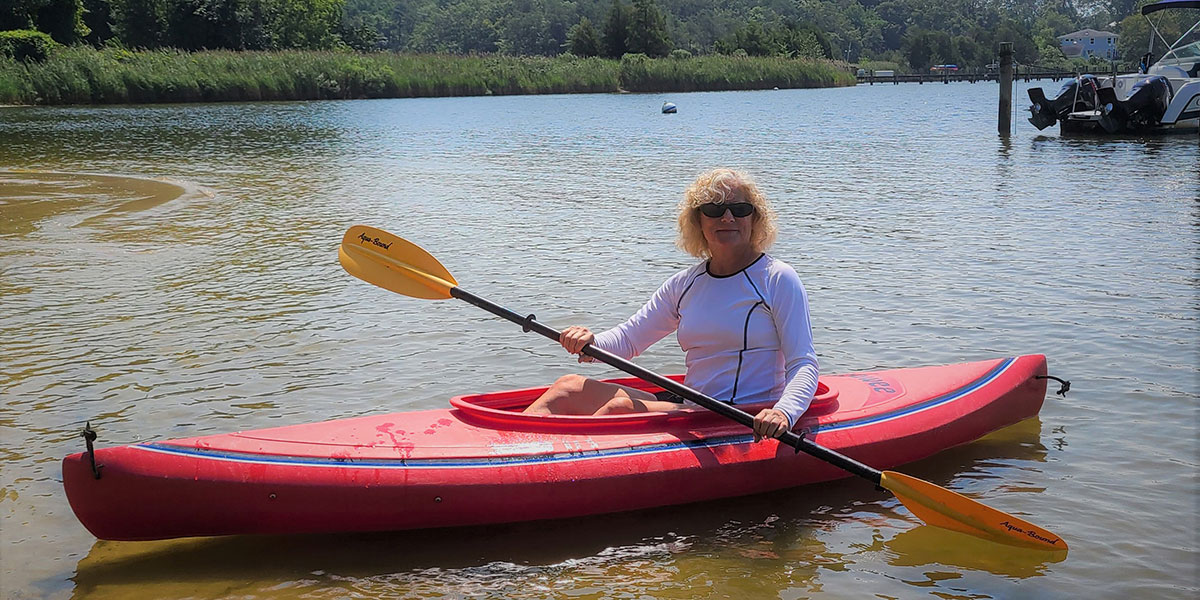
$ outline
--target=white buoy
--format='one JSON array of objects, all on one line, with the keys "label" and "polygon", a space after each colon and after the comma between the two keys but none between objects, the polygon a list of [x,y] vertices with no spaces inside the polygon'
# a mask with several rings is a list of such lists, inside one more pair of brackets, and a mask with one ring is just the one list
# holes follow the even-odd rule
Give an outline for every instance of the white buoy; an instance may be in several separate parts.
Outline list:
[{"label": "white buoy", "polygon": [[667,114],[673,114],[677,112],[677,108],[675,104],[670,102],[664,102],[662,108],[662,113]]}]

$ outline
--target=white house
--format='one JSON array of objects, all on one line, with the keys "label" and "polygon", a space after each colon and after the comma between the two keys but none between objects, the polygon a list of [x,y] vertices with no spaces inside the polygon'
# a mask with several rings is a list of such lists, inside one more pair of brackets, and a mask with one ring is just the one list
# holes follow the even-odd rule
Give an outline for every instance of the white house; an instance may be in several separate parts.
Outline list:
[{"label": "white house", "polygon": [[1094,57],[1112,60],[1117,59],[1117,51],[1116,47],[1118,35],[1110,32],[1086,29],[1056,37],[1060,43],[1061,50],[1066,57],[1071,58],[1077,57],[1086,59]]}]

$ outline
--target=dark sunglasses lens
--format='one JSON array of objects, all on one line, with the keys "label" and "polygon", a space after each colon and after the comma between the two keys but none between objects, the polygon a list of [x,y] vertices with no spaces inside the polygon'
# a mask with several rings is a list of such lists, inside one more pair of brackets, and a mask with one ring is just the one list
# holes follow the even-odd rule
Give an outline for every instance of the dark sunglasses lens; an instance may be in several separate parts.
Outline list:
[{"label": "dark sunglasses lens", "polygon": [[715,203],[706,203],[699,207],[701,212],[706,216],[713,218],[719,218],[723,216],[727,210],[731,212],[734,217],[741,218],[748,216],[753,212],[754,208],[752,204],[748,203],[721,204]]},{"label": "dark sunglasses lens", "polygon": [[728,205],[728,206],[734,217],[741,218],[748,216],[753,212],[753,205],[749,203],[739,203]]}]

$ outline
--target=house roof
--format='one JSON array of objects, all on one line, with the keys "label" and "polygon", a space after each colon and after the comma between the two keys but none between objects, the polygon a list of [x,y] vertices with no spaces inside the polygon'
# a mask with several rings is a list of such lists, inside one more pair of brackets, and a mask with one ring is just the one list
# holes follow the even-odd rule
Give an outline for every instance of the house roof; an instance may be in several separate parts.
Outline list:
[{"label": "house roof", "polygon": [[1110,37],[1120,37],[1116,34],[1111,32],[1094,30],[1092,29],[1083,29],[1078,31],[1062,35],[1056,38],[1060,40],[1070,38],[1079,38]]}]

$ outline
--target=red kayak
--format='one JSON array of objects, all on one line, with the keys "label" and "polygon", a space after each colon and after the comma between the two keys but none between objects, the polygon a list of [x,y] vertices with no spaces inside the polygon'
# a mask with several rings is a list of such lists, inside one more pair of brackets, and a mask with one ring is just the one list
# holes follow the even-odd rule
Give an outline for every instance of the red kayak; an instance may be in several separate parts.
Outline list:
[{"label": "red kayak", "polygon": [[[453,397],[452,408],[377,415],[318,423],[107,448],[70,455],[63,462],[63,482],[72,508],[83,525],[99,539],[141,540],[210,535],[382,531],[550,519],[647,508],[749,494],[846,477],[846,471],[771,440],[755,443],[749,429],[705,409],[597,417],[525,415],[519,412],[545,388]],[[963,364],[822,376],[815,401],[798,426],[811,440],[878,469],[888,469],[970,441],[1038,414],[1046,393],[1046,360],[1041,354]],[[617,379],[618,383],[656,391],[638,379]],[[752,415],[761,407],[745,406]]]}]

